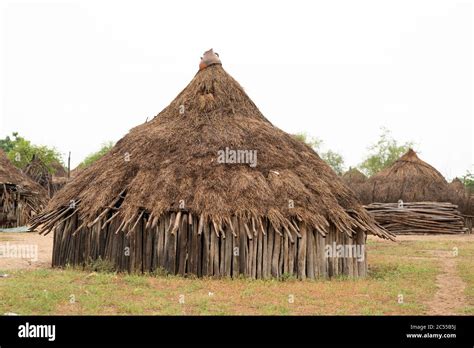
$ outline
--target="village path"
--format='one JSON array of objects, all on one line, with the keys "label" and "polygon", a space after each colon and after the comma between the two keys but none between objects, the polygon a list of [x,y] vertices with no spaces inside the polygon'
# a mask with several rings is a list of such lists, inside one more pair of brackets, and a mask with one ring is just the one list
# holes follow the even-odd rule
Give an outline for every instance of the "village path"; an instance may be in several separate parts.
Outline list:
[{"label": "village path", "polygon": [[466,286],[465,282],[461,278],[458,273],[456,258],[452,251],[431,250],[432,255],[438,258],[441,268],[441,272],[437,275],[436,282],[437,290],[434,297],[428,302],[427,301],[428,308],[427,315],[454,315],[459,314],[459,310],[467,305],[467,301],[464,293]]},{"label": "village path", "polygon": [[40,235],[36,232],[22,233],[6,233],[2,232],[0,235],[0,254],[5,251],[5,247],[23,248],[23,250],[37,250],[37,260],[33,259],[17,257],[8,257],[8,255],[0,255],[0,271],[5,271],[17,269],[30,269],[47,268],[51,267],[51,259],[53,243],[53,234],[51,233],[45,236]]}]

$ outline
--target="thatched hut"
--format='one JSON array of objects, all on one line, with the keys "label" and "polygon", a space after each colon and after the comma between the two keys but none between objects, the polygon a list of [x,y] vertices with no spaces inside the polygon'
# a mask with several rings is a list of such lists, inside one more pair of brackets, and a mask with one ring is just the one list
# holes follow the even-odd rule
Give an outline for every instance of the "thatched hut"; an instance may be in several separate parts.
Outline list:
[{"label": "thatched hut", "polygon": [[467,189],[463,183],[459,178],[454,178],[449,185],[450,202],[455,203],[458,207],[459,211],[463,214],[465,222],[465,226],[468,233],[472,233],[472,229],[474,217],[474,195]]},{"label": "thatched hut", "polygon": [[43,187],[47,192],[49,197],[52,197],[53,193],[52,175],[49,169],[43,161],[35,153],[31,160],[28,164],[22,171],[31,179]]},{"label": "thatched hut", "polygon": [[427,163],[421,160],[413,150],[411,148],[391,166],[370,177],[367,182],[366,191],[366,198],[369,200],[363,203],[382,202],[386,203],[402,201],[409,202],[434,201],[443,202],[448,201],[449,197],[448,183],[439,171]]},{"label": "thatched hut", "polygon": [[465,232],[464,220],[459,211],[445,178],[433,167],[420,159],[414,150],[410,149],[392,165],[369,178],[364,186],[363,195],[365,203],[370,203],[367,208],[381,225],[397,234],[461,233]]},{"label": "thatched hut", "polygon": [[364,276],[368,270],[365,256],[356,259],[355,253],[344,258],[330,252],[338,245],[351,246],[345,250],[363,250],[368,232],[384,238],[394,238],[390,233],[379,227],[328,165],[309,147],[271,124],[261,113],[242,88],[223,68],[217,55],[208,50],[203,58],[199,70],[187,87],[155,118],[134,128],[104,156],[83,170],[54,197],[45,212],[35,222],[45,234],[54,229],[53,266],[80,265],[100,258],[109,262],[119,271],[150,272],[161,269],[172,274],[237,277],[241,274],[253,278],[279,277],[285,274],[313,278],[339,275]]},{"label": "thatched hut", "polygon": [[351,188],[361,202],[367,201],[367,199],[364,195],[366,194],[365,186],[367,182],[368,178],[361,172],[356,168],[351,168],[343,174],[342,177],[343,182],[350,188]]},{"label": "thatched hut", "polygon": [[55,160],[51,163],[51,165],[53,172],[53,178],[54,176],[59,177],[63,177],[67,178],[68,174],[67,170],[59,161]]},{"label": "thatched hut", "polygon": [[34,181],[40,185],[48,192],[48,196],[51,197],[65,185],[67,181],[67,173],[63,166],[57,161],[53,161],[51,164],[51,170],[37,155],[33,155],[33,158],[23,170],[24,173]]},{"label": "thatched hut", "polygon": [[463,183],[459,178],[454,178],[450,184],[449,182],[449,187],[450,201],[458,205],[459,209],[463,214],[473,216],[474,214],[474,198],[472,194],[468,191]]},{"label": "thatched hut", "polygon": [[47,194],[43,188],[29,178],[19,169],[14,166],[8,159],[4,152],[0,149],[0,228],[4,228],[17,227],[25,225],[29,219],[38,213],[46,205],[47,199]]},{"label": "thatched hut", "polygon": [[52,178],[52,184],[53,194],[54,194],[59,191],[62,187],[64,187],[68,180],[69,180],[67,171],[62,164],[57,161],[53,161],[51,165],[52,169],[53,169]]}]

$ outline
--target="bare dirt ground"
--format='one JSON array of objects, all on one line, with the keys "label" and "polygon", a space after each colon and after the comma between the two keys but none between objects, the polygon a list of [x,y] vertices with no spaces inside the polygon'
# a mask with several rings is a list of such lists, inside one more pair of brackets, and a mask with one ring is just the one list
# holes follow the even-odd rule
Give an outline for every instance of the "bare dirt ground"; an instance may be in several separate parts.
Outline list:
[{"label": "bare dirt ground", "polygon": [[53,241],[53,235],[52,233],[45,236],[42,236],[35,232],[25,233],[17,233],[0,233],[0,245],[12,247],[19,247],[23,248],[26,247],[30,250],[35,250],[37,247],[37,259],[14,257],[5,257],[4,255],[0,255],[0,270],[24,269],[51,268],[51,260]]},{"label": "bare dirt ground", "polygon": [[441,272],[437,275],[436,282],[438,289],[433,299],[427,302],[429,315],[455,315],[459,308],[467,306],[467,301],[464,294],[466,285],[457,273],[456,258],[451,251],[441,251],[433,251],[433,256],[440,258]]}]

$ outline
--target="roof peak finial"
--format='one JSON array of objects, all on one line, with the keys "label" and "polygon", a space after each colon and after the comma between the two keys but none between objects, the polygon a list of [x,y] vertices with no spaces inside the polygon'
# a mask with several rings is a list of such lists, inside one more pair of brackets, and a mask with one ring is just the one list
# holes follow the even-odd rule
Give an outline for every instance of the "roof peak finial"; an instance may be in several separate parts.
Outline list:
[{"label": "roof peak finial", "polygon": [[221,64],[221,62],[218,53],[215,53],[212,48],[211,49],[205,52],[201,58],[201,60],[199,66],[199,70],[202,70],[209,66],[216,64]]}]

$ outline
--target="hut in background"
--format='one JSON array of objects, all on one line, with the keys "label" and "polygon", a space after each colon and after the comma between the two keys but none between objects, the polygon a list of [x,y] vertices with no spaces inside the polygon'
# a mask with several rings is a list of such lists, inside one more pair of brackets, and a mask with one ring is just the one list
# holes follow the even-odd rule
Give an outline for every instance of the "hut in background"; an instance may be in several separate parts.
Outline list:
[{"label": "hut in background", "polygon": [[32,159],[26,167],[24,168],[23,172],[34,181],[43,187],[47,192],[49,197],[51,197],[66,184],[67,180],[67,173],[63,166],[59,162],[55,161],[51,164],[52,170],[35,154]]},{"label": "hut in background", "polygon": [[413,150],[411,148],[391,166],[370,177],[367,182],[365,196],[367,200],[363,203],[381,202],[386,203],[397,202],[401,200],[405,202],[420,202],[424,201],[445,202],[449,201],[449,191],[448,184],[446,180],[439,171],[427,163],[421,160]]},{"label": "hut in background", "polygon": [[66,169],[59,161],[56,160],[51,163],[51,166],[53,170],[53,176],[59,177],[63,177],[67,178],[68,174],[67,170]]},{"label": "hut in background", "polygon": [[49,197],[52,197],[53,193],[52,175],[45,163],[35,154],[34,154],[31,161],[28,164],[22,171],[31,179],[43,187],[47,192]]},{"label": "hut in background", "polygon": [[447,182],[443,176],[433,167],[420,159],[414,150],[410,149],[391,166],[370,177],[364,187],[364,203],[370,203],[366,208],[371,212],[380,224],[396,234],[464,233],[464,220],[453,198]]},{"label": "hut in background", "polygon": [[466,215],[474,215],[474,198],[471,192],[468,191],[463,183],[459,178],[454,178],[450,184],[449,182],[450,197],[450,201],[457,204],[461,212]]},{"label": "hut in background", "polygon": [[6,228],[17,227],[25,225],[29,219],[41,211],[47,202],[47,193],[40,185],[33,181],[28,177],[19,169],[10,162],[4,152],[0,149],[0,228]]},{"label": "hut in background", "polygon": [[57,192],[63,187],[64,187],[68,180],[69,180],[67,171],[62,164],[57,161],[54,161],[51,165],[53,170],[52,179],[52,183],[53,195]]},{"label": "hut in background", "polygon": [[351,168],[342,175],[342,179],[345,184],[354,192],[361,202],[366,202],[367,198],[364,196],[367,192],[364,188],[367,182],[368,178],[361,172],[356,168]]},{"label": "hut in background", "polygon": [[474,215],[474,195],[467,189],[463,183],[459,178],[455,178],[449,185],[450,195],[450,201],[458,205],[460,211],[463,215],[465,219],[465,224],[468,231],[472,230]]},{"label": "hut in background", "polygon": [[337,255],[335,246],[348,245],[353,250],[363,250],[368,233],[392,240],[394,236],[379,226],[332,170],[311,148],[274,126],[264,117],[239,84],[223,69],[218,57],[211,49],[204,55],[198,72],[186,88],[154,119],[134,128],[104,156],[78,173],[52,200],[45,212],[35,219],[34,226],[41,226],[43,234],[54,230],[53,266],[81,265],[99,258],[108,262],[118,271],[149,272],[161,269],[171,274],[259,278],[280,277],[285,274],[305,278],[330,277],[343,274],[352,277],[364,277],[367,271],[367,258],[363,255]]}]

